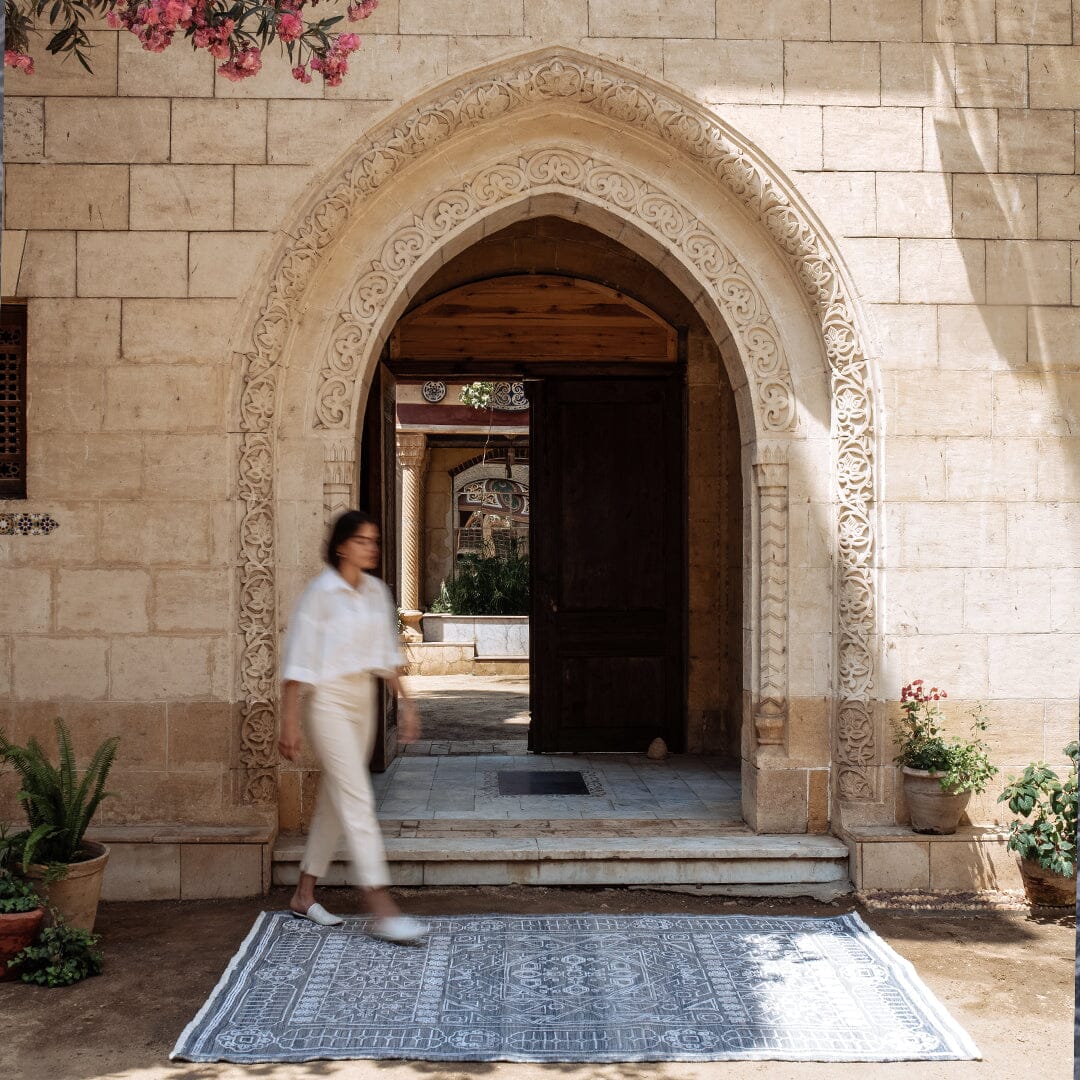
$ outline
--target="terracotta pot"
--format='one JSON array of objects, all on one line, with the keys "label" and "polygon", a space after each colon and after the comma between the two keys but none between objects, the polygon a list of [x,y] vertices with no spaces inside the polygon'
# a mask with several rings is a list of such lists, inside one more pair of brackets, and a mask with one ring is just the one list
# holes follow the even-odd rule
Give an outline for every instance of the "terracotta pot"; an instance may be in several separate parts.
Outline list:
[{"label": "terracotta pot", "polygon": [[6,981],[18,978],[18,971],[9,971],[7,962],[23,949],[32,944],[37,935],[45,915],[44,909],[38,908],[28,912],[0,914],[0,981]]},{"label": "terracotta pot", "polygon": [[71,926],[93,931],[105,868],[109,855],[109,849],[103,844],[91,841],[83,841],[83,850],[94,855],[87,860],[69,864],[65,876],[53,882],[45,883],[44,878],[47,868],[39,864],[32,864],[27,868],[26,876],[37,883],[35,887],[47,904],[56,908],[65,923]]},{"label": "terracotta pot", "polygon": [[1044,868],[1035,860],[1018,856],[1017,861],[1028,901],[1032,906],[1065,907],[1075,908],[1077,896],[1077,878],[1062,876]]},{"label": "terracotta pot", "polygon": [[949,793],[942,790],[940,780],[945,773],[911,769],[905,766],[902,771],[905,797],[910,811],[912,830],[917,833],[947,835],[955,833],[960,819],[971,797],[971,791]]}]

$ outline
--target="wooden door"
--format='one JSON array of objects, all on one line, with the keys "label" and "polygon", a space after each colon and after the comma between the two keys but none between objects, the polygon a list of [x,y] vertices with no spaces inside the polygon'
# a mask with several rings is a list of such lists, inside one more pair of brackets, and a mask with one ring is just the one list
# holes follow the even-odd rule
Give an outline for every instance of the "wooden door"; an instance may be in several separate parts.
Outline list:
[{"label": "wooden door", "polygon": [[682,374],[655,378],[554,379],[530,384],[532,468],[530,541],[532,576],[530,749],[539,752],[643,752],[657,735],[673,750],[683,750],[685,723],[685,413]]},{"label": "wooden door", "polygon": [[[364,423],[360,493],[360,507],[377,519],[381,532],[381,576],[397,599],[398,593],[397,577],[398,557],[397,457],[396,452],[396,380],[386,364],[380,364],[375,381],[369,394]],[[380,700],[380,716],[371,765],[373,771],[384,771],[397,754],[397,721],[396,700],[389,687],[383,684]]]}]

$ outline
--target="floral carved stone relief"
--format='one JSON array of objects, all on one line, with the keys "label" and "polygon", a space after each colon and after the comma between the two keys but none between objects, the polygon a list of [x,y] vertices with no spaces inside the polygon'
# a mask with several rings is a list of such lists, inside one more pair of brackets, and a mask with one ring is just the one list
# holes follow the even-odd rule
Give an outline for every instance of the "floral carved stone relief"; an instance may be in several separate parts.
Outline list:
[{"label": "floral carved stone relief", "polygon": [[[244,798],[272,797],[273,743],[265,738],[267,710],[272,721],[274,655],[272,450],[284,344],[315,269],[358,205],[402,170],[452,136],[541,102],[564,102],[650,135],[734,195],[783,252],[820,322],[832,379],[834,456],[838,509],[837,739],[834,752],[840,798],[859,801],[876,797],[870,698],[873,676],[872,638],[875,616],[873,579],[874,409],[870,374],[853,307],[837,264],[823,240],[776,176],[728,129],[704,109],[633,73],[563,50],[548,50],[486,69],[468,82],[387,122],[328,181],[284,246],[242,358],[240,497],[246,507],[241,528],[241,623],[245,641],[242,665]],[[535,183],[562,183],[559,167],[591,184],[592,197],[616,205],[628,199],[644,226],[698,267],[710,266],[726,313],[745,312],[753,296],[734,278],[725,298],[720,273],[723,250],[709,234],[699,235],[678,203],[617,168],[594,161],[573,161],[564,155],[560,164],[553,158],[508,163],[510,171],[488,170],[484,184],[475,176],[472,190],[430,204],[425,214],[395,236],[351,295],[320,381],[313,427],[331,430],[348,426],[353,407],[353,384],[365,353],[365,332],[424,247],[477,211],[466,204],[471,197],[492,206],[532,175]],[[772,327],[751,346],[746,328],[740,332],[752,366],[765,431],[786,431],[794,420],[794,403]]]}]

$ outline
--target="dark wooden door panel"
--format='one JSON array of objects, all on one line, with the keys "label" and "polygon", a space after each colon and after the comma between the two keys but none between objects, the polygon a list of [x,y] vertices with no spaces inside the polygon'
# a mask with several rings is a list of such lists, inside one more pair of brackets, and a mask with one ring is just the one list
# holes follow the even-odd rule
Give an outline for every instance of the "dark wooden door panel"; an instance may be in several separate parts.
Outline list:
[{"label": "dark wooden door panel", "polygon": [[[381,532],[381,577],[397,598],[397,526],[398,516],[396,494],[396,380],[386,364],[380,364],[375,381],[370,391],[365,417],[362,453],[361,508],[378,520]],[[397,754],[396,698],[384,683],[379,700],[380,714],[371,766],[374,772],[384,771]]]},{"label": "dark wooden door panel", "polygon": [[641,751],[659,734],[675,749],[683,746],[685,664],[684,535],[685,527],[683,394],[681,376],[658,378],[552,379],[531,388],[533,536],[532,703],[531,748],[540,751]]}]

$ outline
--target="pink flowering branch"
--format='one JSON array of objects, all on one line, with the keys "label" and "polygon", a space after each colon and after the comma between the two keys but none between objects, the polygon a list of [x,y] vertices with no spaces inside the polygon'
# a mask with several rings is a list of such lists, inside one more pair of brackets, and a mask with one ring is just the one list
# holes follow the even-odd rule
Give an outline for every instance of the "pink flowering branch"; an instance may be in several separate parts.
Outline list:
[{"label": "pink flowering branch", "polygon": [[348,57],[361,46],[359,35],[335,28],[346,19],[353,23],[368,18],[376,8],[379,0],[350,0],[346,15],[314,20],[304,18],[305,9],[316,7],[318,0],[103,0],[4,0],[6,15],[5,65],[33,75],[34,65],[28,38],[42,20],[55,30],[46,47],[51,54],[72,54],[87,71],[92,71],[88,54],[92,46],[84,25],[87,18],[105,16],[110,27],[133,32],[146,51],[163,52],[179,35],[189,40],[194,49],[204,49],[221,62],[217,73],[235,82],[255,76],[261,68],[263,51],[276,39],[289,57],[294,78],[303,83],[312,82],[312,72],[318,72],[329,86],[339,85],[348,70]]}]

